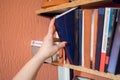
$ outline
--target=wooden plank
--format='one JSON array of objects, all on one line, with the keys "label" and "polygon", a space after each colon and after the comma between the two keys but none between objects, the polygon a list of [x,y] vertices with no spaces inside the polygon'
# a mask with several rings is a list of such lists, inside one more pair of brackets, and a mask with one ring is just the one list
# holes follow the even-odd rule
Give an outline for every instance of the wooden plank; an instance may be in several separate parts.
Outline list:
[{"label": "wooden plank", "polygon": [[71,2],[62,4],[57,6],[50,7],[46,8],[42,8],[36,11],[36,14],[47,13],[54,12],[58,11],[57,12],[59,11],[68,9],[73,7],[82,6],[86,6],[84,5],[89,6],[93,6],[94,5],[95,6],[96,4],[96,7],[99,3],[99,5],[107,3],[113,1],[111,0],[78,0]]},{"label": "wooden plank", "polygon": [[88,73],[99,76],[111,79],[116,80],[120,80],[120,76],[118,75],[116,75],[108,73],[100,72],[96,70],[88,69],[80,66],[76,66],[67,64],[62,65],[65,67],[66,67],[76,70],[81,71],[87,73]]},{"label": "wooden plank", "polygon": [[68,3],[70,1],[68,0],[52,0],[50,1],[44,1],[41,6],[43,8],[54,6],[65,3]]},{"label": "wooden plank", "polygon": [[53,63],[53,65],[57,65],[61,66],[75,70],[79,71],[83,73],[87,73],[93,75],[100,76],[106,78],[108,78],[114,80],[120,80],[120,75],[116,75],[108,73],[102,72],[95,70],[89,69],[84,67],[78,66],[67,64],[65,64]]},{"label": "wooden plank", "polygon": [[74,71],[74,76],[78,76],[88,78],[91,80],[112,80],[104,77],[93,75],[88,73],[82,72],[75,70]]}]

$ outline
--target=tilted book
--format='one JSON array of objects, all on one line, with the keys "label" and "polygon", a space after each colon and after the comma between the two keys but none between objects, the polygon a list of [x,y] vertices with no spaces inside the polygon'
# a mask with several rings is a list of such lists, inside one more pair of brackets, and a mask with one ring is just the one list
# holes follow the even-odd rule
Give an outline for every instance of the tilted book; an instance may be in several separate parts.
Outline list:
[{"label": "tilted book", "polygon": [[73,8],[61,14],[56,16],[55,19],[56,17],[55,23],[56,29],[58,33],[59,37],[61,41],[67,41],[67,44],[65,48],[65,52],[69,60],[70,64],[74,64],[73,61],[74,61],[75,47],[75,12],[76,8]]}]

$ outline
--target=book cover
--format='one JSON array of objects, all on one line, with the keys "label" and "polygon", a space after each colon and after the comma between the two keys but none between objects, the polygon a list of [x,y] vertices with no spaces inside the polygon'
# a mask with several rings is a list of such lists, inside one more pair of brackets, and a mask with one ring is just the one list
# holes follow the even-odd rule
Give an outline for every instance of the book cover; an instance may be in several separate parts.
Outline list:
[{"label": "book cover", "polygon": [[84,12],[83,16],[84,15],[83,19],[84,17],[84,22],[83,20],[84,26],[83,25],[84,28],[84,67],[90,68],[90,51],[91,37],[91,28],[92,14],[92,9],[85,9],[83,10]]},{"label": "book cover", "polygon": [[116,29],[114,38],[112,47],[111,52],[110,59],[108,67],[108,72],[115,74],[115,72],[117,64],[119,54],[120,42],[120,11],[118,11],[118,17],[117,21],[118,21]]},{"label": "book cover", "polygon": [[76,8],[73,8],[61,14],[56,16],[56,20],[55,23],[56,29],[60,38],[61,41],[67,41],[67,46],[65,48],[65,52],[70,62],[70,64],[73,64],[74,60],[75,48],[75,12]]},{"label": "book cover", "polygon": [[97,37],[96,51],[95,62],[95,69],[98,70],[99,70],[100,64],[101,48],[102,46],[102,40],[103,30],[104,22],[105,8],[99,8],[98,11],[98,24]]}]

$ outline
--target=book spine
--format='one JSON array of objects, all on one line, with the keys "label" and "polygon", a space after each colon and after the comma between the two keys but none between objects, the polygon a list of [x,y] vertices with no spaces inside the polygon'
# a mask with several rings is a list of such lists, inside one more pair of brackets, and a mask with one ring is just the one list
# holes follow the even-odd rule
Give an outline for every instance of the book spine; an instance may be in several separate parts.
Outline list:
[{"label": "book spine", "polygon": [[79,65],[82,65],[82,59],[83,61],[82,52],[82,24],[83,20],[82,22],[83,14],[82,15],[83,11],[82,9],[79,9]]},{"label": "book spine", "polygon": [[84,68],[84,9],[82,12],[82,65]]},{"label": "book spine", "polygon": [[93,8],[92,13],[92,17],[91,30],[91,38],[90,51],[90,68],[92,68],[92,63],[93,57],[94,45],[94,16],[95,18],[94,12],[95,10]]},{"label": "book spine", "polygon": [[97,38],[97,34],[98,30],[97,32],[98,28],[98,9],[94,9],[94,16],[93,14],[94,18],[94,33],[93,46],[93,54],[92,61],[91,66],[92,64],[92,69],[95,69],[95,62],[96,50]]},{"label": "book spine", "polygon": [[[116,9],[112,8],[111,13],[112,11],[111,15],[110,19],[111,17],[110,21],[111,19],[111,22],[109,26],[111,26],[109,29],[108,38],[108,42],[107,51],[108,63],[106,63],[105,68],[105,72],[107,72],[107,70],[110,58],[111,48],[112,50],[113,41],[115,33],[117,23],[116,19],[117,17],[117,13],[118,9]],[[112,16],[112,14],[113,14],[113,15]]]},{"label": "book spine", "polygon": [[95,69],[98,70],[99,70],[100,64],[101,48],[102,46],[102,41],[103,29],[104,24],[103,26],[104,23],[104,20],[105,8],[100,8],[98,11],[98,24],[97,37],[96,51],[95,62]]},{"label": "book spine", "polygon": [[84,9],[84,67],[90,68],[90,51],[91,37],[91,28],[92,14],[92,10],[90,9]]},{"label": "book spine", "polygon": [[79,65],[79,58],[80,60],[79,55],[79,9],[76,9],[75,12],[75,48],[74,61],[74,65]]},{"label": "book spine", "polygon": [[116,29],[114,38],[112,47],[111,52],[110,59],[108,67],[108,72],[115,74],[115,72],[117,64],[118,57],[119,53],[120,43],[119,39],[120,41],[120,35],[119,37],[120,33],[120,11],[118,11],[118,19],[117,17],[118,21]]},{"label": "book spine", "polygon": [[103,35],[102,38],[103,36],[102,40],[102,44],[101,53],[100,66],[100,71],[103,72],[104,72],[105,68],[104,70],[105,66],[106,54],[107,54],[106,51],[107,53],[107,48],[108,34],[109,27],[110,19],[110,8],[106,8],[105,10],[105,14],[104,23]]}]

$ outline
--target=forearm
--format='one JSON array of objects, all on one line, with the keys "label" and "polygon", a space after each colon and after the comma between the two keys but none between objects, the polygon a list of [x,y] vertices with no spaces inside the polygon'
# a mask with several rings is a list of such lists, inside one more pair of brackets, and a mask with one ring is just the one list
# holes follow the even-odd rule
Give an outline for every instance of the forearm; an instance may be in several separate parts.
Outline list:
[{"label": "forearm", "polygon": [[[21,71],[17,73],[17,75],[12,79],[15,80],[33,80],[33,78],[35,78],[39,69],[44,61],[44,58],[41,56],[39,55],[42,54],[42,52],[38,52],[25,66],[20,70]],[[39,53],[40,53],[41,54],[39,54]]]},{"label": "forearm", "polygon": [[36,55],[22,68],[13,79],[14,80],[33,80],[36,76],[38,71],[45,59],[46,59],[53,55],[60,49],[64,47],[65,47],[66,43],[67,42],[59,42],[59,45],[54,45],[54,40],[53,39],[55,31],[54,25],[55,19],[56,18],[53,18],[50,23],[49,27],[48,32],[43,41],[42,47],[41,47]]}]

